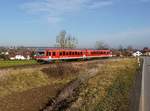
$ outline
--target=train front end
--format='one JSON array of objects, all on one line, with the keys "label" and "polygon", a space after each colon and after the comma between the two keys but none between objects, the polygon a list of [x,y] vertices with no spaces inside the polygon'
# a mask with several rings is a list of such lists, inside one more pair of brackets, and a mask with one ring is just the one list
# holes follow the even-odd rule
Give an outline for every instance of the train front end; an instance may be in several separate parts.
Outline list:
[{"label": "train front end", "polygon": [[45,63],[49,62],[49,59],[47,58],[45,50],[38,50],[37,52],[36,50],[35,59],[40,63]]}]

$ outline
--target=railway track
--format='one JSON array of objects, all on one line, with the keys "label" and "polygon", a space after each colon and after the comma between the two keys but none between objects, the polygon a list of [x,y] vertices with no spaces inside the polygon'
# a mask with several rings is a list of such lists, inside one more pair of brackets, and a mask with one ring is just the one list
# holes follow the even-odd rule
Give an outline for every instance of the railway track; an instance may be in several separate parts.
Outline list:
[{"label": "railway track", "polygon": [[[49,67],[47,66],[56,64],[55,61],[54,63],[40,64],[36,63],[38,64],[32,64],[20,65],[12,66],[4,67],[0,67],[0,70],[9,69],[19,69],[22,68],[20,69],[29,68],[33,67],[31,68],[42,67]],[[63,63],[68,64],[66,63],[70,64],[70,63],[75,65],[88,63],[99,62],[110,60],[114,60],[113,59],[115,60],[119,58],[102,58],[104,59],[100,58],[102,59],[94,59],[83,61],[69,61],[65,62],[67,61],[61,62],[62,65]]]}]

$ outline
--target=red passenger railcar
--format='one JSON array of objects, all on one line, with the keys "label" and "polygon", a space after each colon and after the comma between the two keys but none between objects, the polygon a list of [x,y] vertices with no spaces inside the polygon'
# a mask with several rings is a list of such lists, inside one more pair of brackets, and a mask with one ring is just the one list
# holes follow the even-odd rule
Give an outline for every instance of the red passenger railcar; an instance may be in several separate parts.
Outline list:
[{"label": "red passenger railcar", "polygon": [[41,61],[49,62],[55,60],[62,60],[77,59],[89,59],[93,58],[108,57],[112,57],[112,52],[109,50],[95,50],[81,49],[83,50],[79,49],[47,49],[43,50],[37,51],[36,57],[35,55],[36,60]]}]

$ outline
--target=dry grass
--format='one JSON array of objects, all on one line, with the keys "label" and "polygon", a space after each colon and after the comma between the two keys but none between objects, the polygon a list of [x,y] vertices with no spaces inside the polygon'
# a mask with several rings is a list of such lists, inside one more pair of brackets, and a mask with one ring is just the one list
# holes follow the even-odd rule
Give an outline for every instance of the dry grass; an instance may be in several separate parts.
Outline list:
[{"label": "dry grass", "polygon": [[9,69],[4,69],[0,70],[0,97],[3,97],[11,94],[15,92],[21,92],[35,88],[50,85],[64,85],[68,83],[77,77],[79,73],[79,69],[75,67],[70,63],[64,64],[61,63],[57,64],[53,64],[48,67],[42,68],[44,67],[38,68],[39,67],[33,68]]},{"label": "dry grass", "polygon": [[[87,84],[82,85],[79,89],[79,96],[77,100],[72,104],[69,110],[92,111],[124,111],[128,106],[128,98],[129,90],[136,72],[137,66],[135,59],[121,59],[119,60],[114,60],[99,62],[95,62],[82,64],[78,64],[74,65],[69,63],[63,64],[53,64],[48,67],[31,68],[19,69],[9,69],[0,71],[0,102],[4,104],[0,108],[0,111],[3,107],[5,110],[6,105],[8,108],[14,106],[15,103],[17,107],[10,109],[13,111],[19,111],[20,108],[22,108],[22,111],[36,111],[39,107],[36,105],[34,105],[36,102],[27,102],[32,100],[41,101],[36,104],[44,106],[43,103],[47,103],[48,99],[41,99],[44,98],[51,97],[57,94],[58,89],[56,88],[52,95],[50,92],[53,88],[49,86],[53,86],[61,86],[61,88],[70,82],[83,74],[88,70],[94,68],[98,68],[98,72],[96,76],[88,80]],[[45,89],[42,88],[46,86],[50,87]],[[24,93],[25,92],[25,96],[26,99],[23,99]],[[18,105],[21,101],[22,106]],[[8,107],[5,103],[9,103]],[[37,95],[35,92],[36,91],[32,89],[36,89]],[[42,90],[45,91],[43,95]],[[36,95],[32,97],[33,93]],[[17,97],[14,99],[14,95]],[[21,95],[18,98],[17,95]],[[36,96],[38,97],[39,94],[39,100]]]},{"label": "dry grass", "polygon": [[67,84],[78,76],[79,71],[71,64],[59,64],[59,66],[56,64],[52,64],[48,67],[49,66],[29,68],[13,69],[1,69],[0,72],[0,111],[20,111],[21,108],[21,111],[35,111],[39,110],[44,107],[46,103],[48,103],[49,98],[53,97],[54,96]]},{"label": "dry grass", "polygon": [[0,80],[0,97],[7,96],[5,95],[9,95],[14,92],[20,92],[28,90],[33,88],[38,87],[44,86],[49,84],[49,80],[47,76],[42,74],[41,72],[35,70],[29,69],[27,70],[13,70],[7,71],[7,74],[3,75]]},{"label": "dry grass", "polygon": [[69,111],[75,111],[73,110],[82,111],[128,111],[129,105],[129,95],[130,89],[132,85],[136,72],[137,68],[138,68],[137,63],[135,59],[123,59],[125,60],[113,61],[109,61],[104,64],[99,70],[98,75],[93,78],[90,79],[87,84],[85,84],[80,87],[80,91],[78,99],[72,104],[70,108],[66,109]]}]

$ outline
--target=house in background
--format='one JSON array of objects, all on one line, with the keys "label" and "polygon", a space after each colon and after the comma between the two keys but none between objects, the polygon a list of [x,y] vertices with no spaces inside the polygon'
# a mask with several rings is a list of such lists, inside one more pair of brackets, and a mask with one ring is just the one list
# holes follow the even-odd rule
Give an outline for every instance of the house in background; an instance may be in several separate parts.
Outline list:
[{"label": "house in background", "polygon": [[132,54],[134,57],[138,57],[142,55],[144,55],[139,51],[137,51]]},{"label": "house in background", "polygon": [[148,47],[144,47],[143,51],[142,51],[144,56],[150,56],[150,49]]},{"label": "house in background", "polygon": [[26,58],[24,56],[20,55],[16,55],[15,57],[10,57],[10,60],[25,60]]},{"label": "house in background", "polygon": [[10,60],[30,60],[31,59],[29,55],[26,56],[28,57],[26,57],[22,55],[17,55],[13,57],[10,57]]}]

